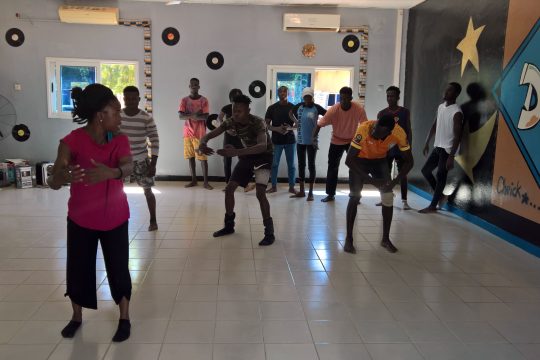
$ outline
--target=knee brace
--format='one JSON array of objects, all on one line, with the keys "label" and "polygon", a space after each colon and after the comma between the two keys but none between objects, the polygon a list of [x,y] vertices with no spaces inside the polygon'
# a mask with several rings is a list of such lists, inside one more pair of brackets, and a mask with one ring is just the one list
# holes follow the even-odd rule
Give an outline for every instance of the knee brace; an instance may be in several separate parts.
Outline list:
[{"label": "knee brace", "polygon": [[388,207],[392,207],[393,205],[394,192],[386,192],[385,193],[381,193],[381,201],[382,205]]}]

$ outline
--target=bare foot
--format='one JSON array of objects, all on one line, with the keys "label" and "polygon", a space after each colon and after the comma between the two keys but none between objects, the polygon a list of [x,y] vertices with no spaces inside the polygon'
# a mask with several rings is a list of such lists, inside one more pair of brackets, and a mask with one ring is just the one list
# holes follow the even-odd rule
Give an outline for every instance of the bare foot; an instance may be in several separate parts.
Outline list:
[{"label": "bare foot", "polygon": [[444,195],[442,195],[442,196],[438,202],[438,205],[439,209],[442,209],[446,204],[448,200],[448,196]]},{"label": "bare foot", "polygon": [[289,187],[289,193],[296,194],[297,193],[294,187]]},{"label": "bare foot", "polygon": [[294,194],[289,196],[291,198],[302,198],[306,196],[305,193],[306,192],[298,192]]},{"label": "bare foot", "polygon": [[348,253],[355,254],[356,254],[356,250],[353,244],[353,240],[351,239],[346,239],[344,247],[344,251]]},{"label": "bare foot", "polygon": [[210,184],[206,183],[205,182],[204,187],[205,189],[209,190],[213,190],[213,188]]},{"label": "bare foot", "polygon": [[158,224],[154,222],[151,222],[148,228],[148,231],[154,231],[158,230]]},{"label": "bare foot", "polygon": [[244,192],[249,192],[255,189],[256,186],[255,183],[250,183],[252,184],[248,184],[244,189]]},{"label": "bare foot", "polygon": [[192,187],[197,186],[197,182],[195,181],[193,181],[185,185],[185,188],[189,188]]},{"label": "bare foot", "polygon": [[306,201],[313,201],[314,199],[313,193],[309,193],[307,197]]},{"label": "bare foot", "polygon": [[437,208],[429,206],[425,208],[418,211],[419,213],[426,214],[431,213],[435,213],[437,212]]},{"label": "bare foot", "polygon": [[275,187],[271,187],[270,189],[266,190],[266,193],[273,193],[277,192],[277,188]]}]

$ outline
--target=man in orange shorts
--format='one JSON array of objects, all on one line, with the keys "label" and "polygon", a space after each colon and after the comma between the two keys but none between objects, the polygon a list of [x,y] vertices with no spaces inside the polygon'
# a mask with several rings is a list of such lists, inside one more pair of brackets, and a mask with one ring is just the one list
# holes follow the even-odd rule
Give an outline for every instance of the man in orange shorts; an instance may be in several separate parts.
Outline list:
[{"label": "man in orange shorts", "polygon": [[196,172],[196,165],[195,158],[201,162],[204,179],[204,188],[211,190],[214,188],[208,184],[208,164],[206,156],[198,151],[200,139],[206,134],[206,120],[209,114],[209,104],[207,98],[199,94],[200,85],[198,78],[192,78],[189,85],[190,91],[190,95],[181,99],[179,110],[179,116],[180,120],[186,120],[183,133],[184,137],[184,158],[188,159],[192,180],[184,187],[192,187],[197,185]]}]

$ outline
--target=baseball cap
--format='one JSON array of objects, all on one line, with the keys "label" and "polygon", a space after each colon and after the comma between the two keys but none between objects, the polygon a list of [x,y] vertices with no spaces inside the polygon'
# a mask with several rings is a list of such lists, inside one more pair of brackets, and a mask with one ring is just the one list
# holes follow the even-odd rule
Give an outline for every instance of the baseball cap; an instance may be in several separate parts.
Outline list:
[{"label": "baseball cap", "polygon": [[307,87],[302,90],[302,98],[306,95],[311,95],[313,98],[314,94],[313,88],[309,87]]}]

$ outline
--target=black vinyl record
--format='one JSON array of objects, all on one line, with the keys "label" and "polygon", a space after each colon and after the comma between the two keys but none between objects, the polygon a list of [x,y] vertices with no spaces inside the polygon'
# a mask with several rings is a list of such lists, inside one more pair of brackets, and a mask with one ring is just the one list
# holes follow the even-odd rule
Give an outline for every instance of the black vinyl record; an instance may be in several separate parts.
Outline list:
[{"label": "black vinyl record", "polygon": [[25,39],[24,33],[19,29],[17,28],[12,28],[6,31],[5,38],[8,44],[13,47],[18,47],[22,45],[24,43]]},{"label": "black vinyl record", "polygon": [[172,27],[167,27],[169,28],[164,29],[162,33],[162,41],[167,45],[172,46],[176,45],[179,41],[180,37],[180,35],[177,29]]},{"label": "black vinyl record", "polygon": [[12,131],[12,135],[14,139],[20,142],[23,142],[29,139],[30,135],[30,131],[28,127],[26,125],[22,124],[18,124],[13,127]]},{"label": "black vinyl record", "polygon": [[211,131],[215,129],[217,124],[218,114],[211,114],[207,117],[206,121],[206,124],[207,128]]},{"label": "black vinyl record", "polygon": [[206,59],[206,63],[209,68],[215,70],[219,69],[223,66],[224,62],[224,58],[222,54],[216,51],[213,51],[208,54]]},{"label": "black vinyl record", "polygon": [[353,35],[348,35],[343,38],[342,45],[343,48],[346,52],[351,53],[357,51],[360,45],[360,41],[357,36]]},{"label": "black vinyl record", "polygon": [[264,96],[266,92],[266,88],[265,83],[259,80],[254,80],[249,86],[249,94],[255,98],[259,98]]}]

